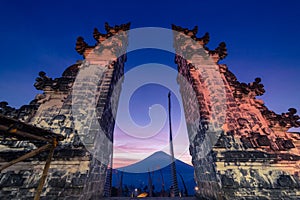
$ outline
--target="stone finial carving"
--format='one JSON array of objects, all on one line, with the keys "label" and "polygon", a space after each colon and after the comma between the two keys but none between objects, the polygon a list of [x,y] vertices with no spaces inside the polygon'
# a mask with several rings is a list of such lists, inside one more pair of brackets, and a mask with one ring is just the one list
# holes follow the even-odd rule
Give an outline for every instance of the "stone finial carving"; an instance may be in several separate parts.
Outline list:
[{"label": "stone finial carving", "polygon": [[276,125],[282,127],[289,129],[289,128],[293,127],[298,128],[296,127],[300,127],[300,119],[299,115],[296,115],[297,111],[295,108],[289,108],[287,113],[277,114],[273,111],[267,110],[269,109],[265,107],[267,106],[263,106],[261,112],[265,118],[269,121],[270,125],[270,127],[275,127]]},{"label": "stone finial carving", "polygon": [[8,107],[8,103],[4,101],[3,101],[1,102],[0,103],[0,114],[7,115],[10,113],[14,112],[16,109],[9,106]]},{"label": "stone finial carving", "polygon": [[96,27],[95,29],[94,27],[93,36],[96,41],[99,39],[99,38],[101,34]]},{"label": "stone finial carving", "polygon": [[40,77],[36,78],[36,82],[34,83],[34,87],[38,90],[43,90],[46,84],[50,84],[48,83],[53,81],[51,77],[50,79],[47,75],[46,77],[46,73],[42,71],[39,72],[39,76]]},{"label": "stone finial carving", "polygon": [[196,39],[196,35],[198,31],[198,26],[196,26],[192,29],[191,30],[187,28],[182,28],[184,27],[177,26],[173,24],[172,25],[172,29],[179,32],[183,33],[188,36],[189,36],[194,39]]},{"label": "stone finial carving", "polygon": [[64,72],[63,77],[59,78],[55,78],[53,81],[53,79],[48,77],[45,72],[41,71],[38,78],[36,78],[36,83],[35,81],[34,85],[37,90],[49,90],[66,91],[72,86],[69,84],[73,83],[75,78],[78,71],[78,65],[76,64],[71,66]]},{"label": "stone finial carving", "polygon": [[80,55],[84,55],[83,54],[85,50],[88,46],[89,45],[85,42],[83,37],[78,37],[77,40],[75,49]]},{"label": "stone finial carving", "polygon": [[[100,33],[98,29],[96,28],[94,28],[93,36],[97,43],[96,45],[104,41],[110,37],[117,34],[118,32],[123,31],[128,31],[130,27],[130,23],[113,26],[110,26],[106,21],[105,26],[106,33]],[[76,45],[75,49],[79,54],[84,56],[85,58],[85,51],[88,49],[92,49],[96,47],[94,46],[90,46],[84,41],[83,37],[78,37],[76,43]]]},{"label": "stone finial carving", "polygon": [[[192,29],[190,30],[187,28],[183,28],[179,26],[172,24],[172,29],[178,32],[182,33],[187,36],[196,41],[203,47],[203,52],[205,49],[205,54],[211,55],[217,64],[218,61],[223,59],[228,55],[226,46],[225,42],[221,42],[218,47],[214,50],[210,50],[206,45],[206,43],[207,45],[210,39],[209,33],[206,32],[203,37],[197,37],[196,35],[198,31],[198,26],[196,26]],[[178,43],[179,45],[174,45],[175,49],[185,45],[182,45],[187,38],[181,36],[181,37],[176,36],[176,44]],[[187,48],[182,52],[189,53]],[[192,54],[195,49],[191,49],[190,51],[191,53],[189,54]],[[189,59],[189,57],[185,57],[188,59]],[[174,34],[177,35],[179,34]]]},{"label": "stone finial carving", "polygon": [[105,25],[105,29],[107,32],[107,34],[110,33],[114,34],[117,33],[122,30],[125,31],[129,30],[130,26],[130,23],[118,25],[113,26],[115,27],[110,26],[106,21]]},{"label": "stone finial carving", "polygon": [[78,72],[79,72],[79,67],[82,63],[82,61],[77,61],[77,63],[70,66],[63,72],[62,77],[63,78],[72,78],[76,77]]},{"label": "stone finial carving", "polygon": [[209,53],[211,55],[216,55],[214,54],[218,55],[220,61],[221,60],[223,59],[228,55],[226,46],[225,42],[221,42],[218,47],[214,50],[210,50]]},{"label": "stone finial carving", "polygon": [[98,44],[99,43],[103,42],[103,41],[119,32],[121,30],[125,31],[129,30],[129,25],[131,24],[127,23],[129,24],[124,24],[120,26],[110,27],[112,26],[109,26],[106,22],[105,26],[105,30],[106,28],[107,33],[100,33],[97,28],[94,28],[93,36],[95,40],[96,40]]},{"label": "stone finial carving", "polygon": [[0,102],[0,114],[1,114],[8,117],[24,121],[27,121],[27,119],[32,117],[38,108],[40,104],[35,100],[32,100],[29,105],[24,105],[17,109],[9,106],[7,102],[4,101]]},{"label": "stone finial carving", "polygon": [[207,44],[208,44],[208,43],[210,40],[210,36],[208,32],[206,32],[204,36],[200,38],[197,38],[197,41],[202,41],[204,46]]},{"label": "stone finial carving", "polygon": [[196,26],[190,31],[194,34],[192,35],[196,35],[198,31],[198,26]]},{"label": "stone finial carving", "polygon": [[232,88],[233,90],[233,94],[235,98],[242,98],[246,96],[247,96],[253,99],[257,96],[260,96],[264,94],[265,92],[264,86],[261,82],[261,78],[255,78],[255,81],[247,84],[242,82],[237,81],[237,77],[226,68],[222,68],[222,73],[225,73],[226,78],[229,84]]},{"label": "stone finial carving", "polygon": [[265,92],[264,86],[265,85],[261,84],[261,78],[255,78],[255,81],[247,84],[245,83],[241,83],[237,81],[236,82],[235,87],[236,97],[241,98],[245,95],[252,97],[250,98],[255,98],[255,96],[260,96],[264,94]]},{"label": "stone finial carving", "polygon": [[257,77],[253,82],[246,84],[248,83],[239,82],[236,77],[233,73],[229,71],[227,67],[224,67],[224,65],[220,65],[220,70],[225,76],[228,83],[232,88],[233,90],[233,94],[235,98],[242,98],[246,96],[250,97],[251,98],[255,98],[256,96],[260,96],[264,94],[265,92],[264,86],[261,82],[261,78]]},{"label": "stone finial carving", "polygon": [[94,38],[97,42],[101,42],[105,40],[106,38],[107,40],[107,34],[103,34],[99,32],[97,28],[94,28],[93,36]]},{"label": "stone finial carving", "polygon": [[264,86],[265,85],[261,84],[261,78],[257,77],[259,78],[255,78],[255,81],[251,83],[248,84],[248,86],[249,90],[254,92],[257,95],[255,96],[260,96],[264,94],[265,92]]},{"label": "stone finial carving", "polygon": [[105,22],[105,29],[107,32],[108,34],[109,32],[114,30],[114,28],[109,25],[108,22]]},{"label": "stone finial carving", "polygon": [[296,116],[297,110],[294,108],[289,108],[288,111],[289,112],[283,113],[278,117],[279,119],[279,124],[280,126],[289,127],[300,127],[300,122],[299,120],[300,118],[297,114]]}]

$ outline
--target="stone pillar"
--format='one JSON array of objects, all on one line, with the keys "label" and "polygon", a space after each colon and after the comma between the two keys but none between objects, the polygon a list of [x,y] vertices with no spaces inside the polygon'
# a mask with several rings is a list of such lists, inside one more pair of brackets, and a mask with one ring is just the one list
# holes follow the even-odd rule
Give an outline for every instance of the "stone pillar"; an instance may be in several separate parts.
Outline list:
[{"label": "stone pillar", "polygon": [[[94,30],[95,46],[90,46],[84,42],[83,38],[79,37],[76,44],[76,51],[84,57],[84,60],[80,61],[66,69],[63,73],[62,77],[53,79],[48,77],[45,72],[40,72],[35,84],[34,85],[38,90],[42,90],[43,94],[37,95],[36,99],[31,103],[32,110],[26,112],[22,109],[22,115],[8,113],[18,113],[18,111],[7,112],[8,115],[47,130],[64,135],[66,139],[60,143],[54,153],[54,157],[50,167],[49,173],[42,194],[42,199],[98,199],[103,196],[103,191],[106,180],[106,175],[112,150],[113,134],[115,122],[112,108],[116,109],[118,102],[120,91],[119,87],[115,88],[116,83],[121,79],[124,73],[124,63],[126,62],[127,32],[129,28],[129,24],[112,27],[105,23],[106,34],[102,34],[96,29]],[[6,169],[0,176],[1,197],[6,197],[10,199],[27,199],[33,197],[47,154],[45,153],[26,161],[22,162]],[[97,81],[97,88],[96,93],[91,95],[94,99],[96,103],[94,109],[95,116],[90,122],[87,133],[85,128],[76,126],[75,121],[82,120],[77,116],[73,116],[76,111],[76,106],[88,113],[90,108],[87,94],[88,92],[87,87],[93,78]],[[19,155],[31,149],[37,148],[37,144],[28,140],[23,149],[12,147],[16,144],[11,144],[10,149],[1,149],[0,154],[7,152],[17,151]],[[102,75],[95,74],[86,74],[87,80],[78,81],[78,76],[83,73],[81,71],[92,66],[96,66],[101,69]],[[88,120],[87,115],[83,114],[82,124],[86,126]],[[14,177],[19,180],[16,184],[10,179]],[[82,93],[81,100],[76,101],[76,97],[80,97]],[[88,148],[92,146],[100,148]],[[103,140],[104,136],[108,140]],[[100,126],[102,131],[98,130]]]},{"label": "stone pillar", "polygon": [[[287,113],[277,114],[267,108],[262,100],[256,98],[265,92],[260,78],[256,78],[253,83],[240,83],[231,71],[223,64],[218,64],[219,60],[225,58],[227,54],[225,43],[221,43],[215,50],[209,50],[206,46],[209,40],[208,32],[201,38],[196,37],[197,27],[192,30],[186,29],[173,25],[176,56],[175,61],[178,65],[179,76],[178,80],[182,97],[190,142],[190,151],[195,169],[195,178],[198,187],[196,193],[200,197],[210,199],[296,199],[300,197],[299,188],[300,140],[299,133],[291,133],[287,132],[290,127],[300,127],[299,116],[296,115],[296,109],[291,108]],[[191,93],[195,93],[194,97]]]}]

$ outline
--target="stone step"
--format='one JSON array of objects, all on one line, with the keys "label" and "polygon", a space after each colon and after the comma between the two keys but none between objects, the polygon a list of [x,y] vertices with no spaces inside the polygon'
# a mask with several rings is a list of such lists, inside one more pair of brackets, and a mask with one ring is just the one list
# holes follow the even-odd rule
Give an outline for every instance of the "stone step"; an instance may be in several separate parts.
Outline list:
[{"label": "stone step", "polygon": [[106,198],[101,198],[101,200],[139,200],[143,199],[148,200],[200,200],[195,197],[148,197],[144,198],[130,197],[104,197]]}]

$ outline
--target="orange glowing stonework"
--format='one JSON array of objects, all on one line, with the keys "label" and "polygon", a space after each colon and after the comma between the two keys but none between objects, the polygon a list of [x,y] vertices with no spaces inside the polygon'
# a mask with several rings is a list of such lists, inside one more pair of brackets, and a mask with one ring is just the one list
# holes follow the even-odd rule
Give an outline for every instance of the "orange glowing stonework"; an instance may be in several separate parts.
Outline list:
[{"label": "orange glowing stonework", "polygon": [[[256,98],[265,92],[260,78],[256,78],[253,82],[248,84],[239,82],[233,73],[229,71],[225,64],[218,64],[218,61],[227,55],[226,44],[222,43],[214,50],[210,50],[205,46],[209,40],[208,32],[201,38],[196,38],[197,26],[192,30],[186,29],[173,25],[173,30],[180,32],[174,34],[174,43],[181,43],[175,46],[177,55],[175,61],[178,65],[178,70],[190,83],[197,97],[196,101],[189,99],[188,87],[179,80],[180,90],[182,95],[190,141],[190,152],[192,156],[192,162],[195,168],[195,178],[198,186],[197,195],[210,199],[300,199],[300,133],[288,132],[289,128],[300,126],[300,118],[296,113],[296,109],[290,108],[287,113],[277,114],[267,108],[262,100]],[[199,127],[196,134],[193,122],[196,111],[200,114]],[[195,43],[185,42],[184,37],[192,37]],[[218,137],[214,139],[216,132],[215,126],[220,127]],[[207,154],[203,157],[203,150],[211,148]],[[205,138],[211,138],[206,144]],[[215,75],[217,70],[219,75]]]}]

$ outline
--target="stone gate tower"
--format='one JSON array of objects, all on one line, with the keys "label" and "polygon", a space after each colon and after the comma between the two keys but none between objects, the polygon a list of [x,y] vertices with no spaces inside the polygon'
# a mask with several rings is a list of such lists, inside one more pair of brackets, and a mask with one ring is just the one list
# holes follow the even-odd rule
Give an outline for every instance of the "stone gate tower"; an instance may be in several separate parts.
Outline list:
[{"label": "stone gate tower", "polygon": [[[91,46],[86,43],[82,37],[77,38],[76,51],[85,58],[63,71],[62,77],[53,79],[48,77],[45,72],[40,72],[35,84],[36,89],[43,91],[28,105],[23,106],[19,109],[10,108],[5,102],[1,102],[0,114],[31,125],[31,129],[42,128],[37,130],[48,130],[54,133],[61,134],[65,139],[58,144],[55,150],[47,178],[41,194],[42,199],[98,199],[103,196],[106,180],[110,180],[107,172],[112,151],[113,132],[115,123],[111,104],[118,102],[120,91],[113,91],[116,83],[122,78],[124,71],[124,62],[126,61],[127,33],[130,23],[112,27],[105,23],[106,34],[102,34],[96,28],[93,35],[97,45]],[[35,194],[47,155],[48,154],[44,152],[36,156],[18,163],[1,171],[0,182],[0,197],[6,199],[32,199]],[[1,139],[0,144],[8,148],[0,148],[0,166],[22,155],[39,147],[43,143],[32,140],[24,141],[11,140],[7,141]],[[99,68],[102,74],[89,74],[74,87],[76,76],[83,70],[93,66]],[[77,108],[81,115],[76,115],[76,120],[79,120],[83,127],[76,127],[74,123],[74,116],[72,112],[72,106]],[[92,112],[88,107],[89,103],[85,97],[95,97],[96,107]],[[96,79],[97,86],[95,94],[91,94],[86,88]],[[93,120],[89,121],[88,112],[95,114]],[[120,35],[109,42],[104,42],[116,35]],[[100,123],[102,132],[98,132]],[[77,93],[73,94],[75,88]],[[84,132],[88,128],[88,133]]]},{"label": "stone gate tower", "polygon": [[[239,82],[233,73],[229,71],[225,64],[218,64],[218,61],[226,57],[227,52],[225,43],[221,43],[215,50],[209,50],[205,45],[210,41],[208,32],[202,38],[197,38],[197,26],[192,30],[173,25],[176,56],[175,61],[178,66],[179,74],[185,77],[185,81],[178,80],[182,96],[190,142],[190,152],[195,170],[195,179],[197,183],[197,195],[206,199],[300,199],[300,133],[288,132],[289,128],[300,126],[299,117],[296,113],[296,109],[290,108],[287,113],[277,114],[267,108],[262,100],[255,98],[264,94],[265,90],[260,78],[256,78],[253,82],[248,84]],[[197,95],[194,100],[189,93],[189,86],[192,86],[192,91]],[[186,37],[191,38],[194,42],[190,42]]]}]

